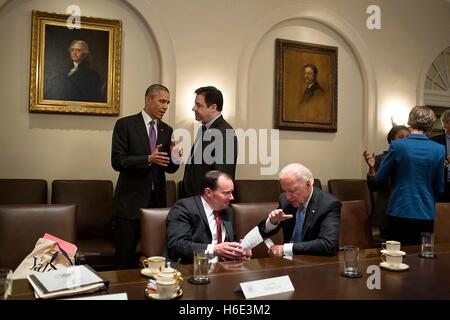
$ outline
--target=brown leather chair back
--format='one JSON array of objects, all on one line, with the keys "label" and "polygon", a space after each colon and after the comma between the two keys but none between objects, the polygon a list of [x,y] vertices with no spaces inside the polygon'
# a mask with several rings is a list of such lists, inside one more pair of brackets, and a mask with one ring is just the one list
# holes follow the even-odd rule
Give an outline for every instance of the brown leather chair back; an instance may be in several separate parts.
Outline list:
[{"label": "brown leather chair back", "polygon": [[365,200],[355,200],[353,201],[342,201],[342,205],[340,219],[340,231],[339,244],[340,248],[346,245],[353,245],[357,246],[361,249],[374,248],[372,234],[370,228],[369,217],[367,211],[367,206]]},{"label": "brown leather chair back", "polygon": [[[267,219],[269,212],[277,208],[278,208],[278,202],[257,202],[253,203],[238,203],[230,204],[233,212],[234,226],[234,230],[238,240],[242,239],[250,230],[259,224],[262,220]],[[264,242],[252,249],[252,258],[260,258],[269,257],[268,252],[267,254],[268,249]],[[272,239],[275,244],[283,244],[283,239],[282,230],[280,230]]]},{"label": "brown leather chair back", "polygon": [[49,233],[57,237],[72,243],[76,243],[76,205],[2,205],[0,208],[0,268],[6,268],[15,269],[33,249],[38,239],[46,233]]},{"label": "brown leather chair back", "polygon": [[176,185],[175,181],[171,180],[166,180],[166,195],[167,207],[171,207],[176,201],[177,200]]},{"label": "brown leather chair back", "polygon": [[39,179],[0,179],[0,205],[17,204],[47,204],[47,181]]},{"label": "brown leather chair back", "polygon": [[57,204],[77,204],[77,235],[79,239],[100,238],[112,238],[112,210],[113,188],[112,180],[55,180],[52,184],[52,198],[51,202]]},{"label": "brown leather chair back", "polygon": [[436,217],[434,223],[435,243],[450,243],[450,203],[436,203]]},{"label": "brown leather chair back", "polygon": [[322,185],[320,179],[315,178],[314,181],[314,187],[316,187],[322,190]]},{"label": "brown leather chair back", "polygon": [[363,179],[332,179],[328,181],[328,191],[342,201],[361,200],[366,201],[369,217],[371,214],[371,207],[372,209],[371,200],[371,195],[367,184],[367,180]]},{"label": "brown leather chair back", "polygon": [[234,197],[234,203],[257,202],[267,202],[278,201],[279,196],[281,192],[279,180],[236,180],[235,183],[233,195]]},{"label": "brown leather chair back", "polygon": [[163,255],[165,249],[166,241],[166,218],[170,208],[141,208],[140,211],[141,238],[142,248],[142,255],[147,257],[154,256],[159,256]]}]

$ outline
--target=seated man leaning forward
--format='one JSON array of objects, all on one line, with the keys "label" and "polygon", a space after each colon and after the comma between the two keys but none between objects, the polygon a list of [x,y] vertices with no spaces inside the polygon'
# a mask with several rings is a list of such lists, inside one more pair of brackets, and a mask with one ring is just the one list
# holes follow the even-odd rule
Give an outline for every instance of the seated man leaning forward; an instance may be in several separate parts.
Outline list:
[{"label": "seated man leaning forward", "polygon": [[181,258],[181,263],[193,263],[193,251],[198,250],[205,250],[210,254],[223,260],[239,260],[251,257],[251,250],[244,252],[240,243],[236,242],[233,226],[231,207],[229,209],[229,204],[233,199],[232,193],[234,189],[233,181],[228,174],[215,170],[206,173],[201,185],[202,195],[183,199],[177,201],[169,212],[166,220],[167,244],[167,254],[168,258],[175,261]]},{"label": "seated man leaning forward", "polygon": [[267,220],[261,221],[258,226],[261,234],[264,238],[274,235],[282,228],[284,244],[280,245],[274,245],[268,250],[271,256],[312,255],[331,256],[336,255],[338,248],[341,202],[330,194],[313,187],[314,180],[311,171],[302,165],[294,163],[288,165],[281,170],[279,176],[282,193],[279,198],[279,208],[269,213]]}]

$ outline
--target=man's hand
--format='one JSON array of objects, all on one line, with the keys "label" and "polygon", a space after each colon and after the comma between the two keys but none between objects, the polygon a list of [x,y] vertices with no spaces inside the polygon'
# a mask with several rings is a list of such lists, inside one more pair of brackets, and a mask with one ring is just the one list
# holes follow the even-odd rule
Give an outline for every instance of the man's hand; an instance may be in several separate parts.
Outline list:
[{"label": "man's hand", "polygon": [[162,152],[158,150],[162,147],[162,144],[158,144],[160,145],[157,145],[154,151],[151,155],[148,156],[148,161],[149,163],[159,165],[165,167],[169,164],[170,160],[166,152]]},{"label": "man's hand", "polygon": [[174,163],[178,164],[181,160],[183,153],[183,149],[178,147],[175,147],[176,143],[174,139],[171,140],[170,148],[172,160]]},{"label": "man's hand", "polygon": [[216,257],[217,256],[230,260],[240,260],[244,258],[245,256],[244,252],[240,244],[235,242],[222,242],[224,243],[217,244],[214,246],[213,253]]},{"label": "man's hand", "polygon": [[375,154],[373,153],[371,154],[366,151],[364,151],[363,156],[369,168],[369,175],[375,175]]},{"label": "man's hand", "polygon": [[270,219],[270,223],[274,225],[278,224],[280,222],[294,217],[290,214],[286,215],[283,211],[282,209],[277,209],[270,212],[268,218]]},{"label": "man's hand", "polygon": [[283,255],[283,245],[273,245],[268,251],[269,255],[272,257],[282,257]]}]

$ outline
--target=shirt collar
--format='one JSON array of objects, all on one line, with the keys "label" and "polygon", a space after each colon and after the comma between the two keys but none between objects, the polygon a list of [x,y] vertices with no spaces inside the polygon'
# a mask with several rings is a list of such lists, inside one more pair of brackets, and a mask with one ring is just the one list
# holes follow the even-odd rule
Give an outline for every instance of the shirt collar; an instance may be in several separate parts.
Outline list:
[{"label": "shirt collar", "polygon": [[205,124],[204,124],[207,129],[209,129],[209,127],[213,124],[215,120],[221,116],[221,113],[218,114],[218,115]]},{"label": "shirt collar", "polygon": [[211,215],[213,215],[213,211],[214,211],[206,201],[203,197],[204,196],[200,196],[203,206],[205,212],[207,217]]},{"label": "shirt collar", "polygon": [[305,211],[308,206],[314,191],[314,187],[312,186],[311,194],[310,195],[307,200],[304,204],[303,206],[305,209]]},{"label": "shirt collar", "polygon": [[151,121],[154,121],[156,126],[158,124],[158,120],[156,119],[152,119],[143,109],[141,112],[144,120],[144,124],[145,123],[147,127]]}]

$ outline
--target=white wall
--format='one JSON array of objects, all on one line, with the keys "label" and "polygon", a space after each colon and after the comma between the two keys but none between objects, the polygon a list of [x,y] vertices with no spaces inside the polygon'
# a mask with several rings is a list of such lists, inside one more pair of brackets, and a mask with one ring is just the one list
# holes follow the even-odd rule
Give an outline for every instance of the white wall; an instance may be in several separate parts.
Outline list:
[{"label": "white wall", "polygon": [[[204,85],[215,85],[223,91],[225,99],[224,112],[226,119],[237,128],[272,128],[274,108],[274,38],[282,38],[338,46],[338,131],[334,133],[284,131],[280,133],[280,166],[294,161],[305,163],[324,184],[329,178],[364,177],[365,168],[361,154],[366,149],[379,152],[386,148],[385,137],[391,114],[399,110],[406,114],[413,105],[422,102],[424,77],[433,58],[450,44],[450,4],[442,0],[377,0],[381,10],[382,30],[366,29],[367,7],[372,2],[357,0],[225,0],[199,0],[59,1],[0,1],[0,38],[5,45],[0,52],[0,91],[2,115],[0,119],[0,178],[11,178],[78,179],[111,179],[115,182],[117,175],[110,166],[111,134],[116,118],[71,115],[33,114],[28,113],[28,89],[31,9],[63,13],[69,4],[80,4],[83,15],[121,19],[123,23],[123,39],[121,116],[138,112],[143,104],[143,94],[146,87],[153,82],[163,82],[170,87],[172,94],[171,109],[164,119],[174,127],[193,129],[192,107],[195,88]],[[238,167],[238,178],[258,178],[259,166]],[[183,172],[181,168],[171,179],[179,180]]]}]

